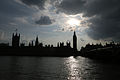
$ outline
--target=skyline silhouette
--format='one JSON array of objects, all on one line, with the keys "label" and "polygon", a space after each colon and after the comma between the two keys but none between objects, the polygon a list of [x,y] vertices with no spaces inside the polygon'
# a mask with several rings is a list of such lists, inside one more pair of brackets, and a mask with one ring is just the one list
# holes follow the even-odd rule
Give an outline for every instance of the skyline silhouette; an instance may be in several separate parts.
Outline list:
[{"label": "skyline silhouette", "polygon": [[[16,48],[16,52],[20,50],[22,52],[32,50],[31,53],[35,51],[42,50],[39,52],[43,52],[47,50],[53,53],[61,51],[64,53],[67,51],[74,55],[88,56],[92,55],[93,52],[95,57],[100,51],[107,53],[107,51],[113,54],[113,51],[116,50],[115,52],[118,56],[119,48],[119,44],[120,40],[119,31],[120,30],[119,23],[119,1],[112,1],[114,0],[109,1],[110,5],[106,2],[102,0],[100,1],[76,0],[64,0],[60,1],[56,0],[52,1],[53,0],[39,0],[35,1],[31,0],[32,1],[26,0],[4,0],[6,1],[1,1],[0,5],[1,9],[0,14],[0,49],[1,47],[4,53],[5,47],[13,53]],[[115,41],[112,44],[111,41]],[[11,39],[11,35],[12,33],[12,37]],[[66,54],[71,55],[67,53],[66,53]],[[15,33],[13,31],[14,29]],[[70,5],[72,4],[73,6]],[[20,34],[17,33],[19,32]],[[73,53],[78,53],[76,54]],[[85,54],[88,53],[87,55]]]},{"label": "skyline silhouette", "polygon": [[79,49],[77,47],[77,36],[75,30],[73,33],[73,48],[71,47],[71,43],[70,41],[66,41],[66,45],[65,46],[64,42],[59,42],[58,41],[57,46],[53,46],[52,44],[45,45],[44,46],[42,42],[39,42],[39,39],[37,35],[36,38],[34,42],[29,42],[28,46],[27,44],[26,46],[25,43],[21,43],[20,40],[21,36],[17,32],[12,34],[12,46],[9,46],[9,43],[0,43],[0,52],[3,52],[0,55],[4,55],[8,56],[6,55],[13,56],[54,56],[65,57],[72,56],[76,57],[77,56],[81,56],[90,58],[95,59],[106,60],[106,61],[110,59],[113,61],[116,60],[114,61],[118,60],[119,61],[120,56],[119,51],[120,53],[120,43],[116,43],[113,41],[109,43],[107,43],[104,45],[100,44],[102,43],[96,44],[92,44],[88,43],[85,47],[81,47],[80,52]]},{"label": "skyline silhouette", "polygon": [[21,43],[20,40],[21,37],[20,34],[16,33],[18,32],[12,34],[12,46],[9,46],[9,43],[5,44],[6,43],[1,43],[0,46],[0,52],[2,52],[2,54],[0,54],[1,55],[19,55],[19,56],[21,55],[26,56],[24,55],[31,56],[29,55],[34,56],[65,56],[76,55],[77,52],[78,54],[77,45],[77,37],[75,32],[74,30],[73,39],[73,48],[71,47],[71,43],[68,41],[67,41],[65,46],[64,42],[59,42],[57,43],[57,47],[56,47],[52,45],[47,44],[49,45],[43,45],[43,43],[38,41],[40,40],[39,39],[37,35],[35,42],[32,41],[32,43],[29,42],[29,45],[25,46],[25,43]]},{"label": "skyline silhouette", "polygon": [[[24,47],[25,45],[25,43],[21,42],[21,38],[23,37],[20,36],[20,32],[19,35],[16,31],[16,33],[13,33],[12,36],[12,45],[10,46],[15,47],[22,47],[20,46]],[[29,42],[29,44],[25,46],[31,46],[34,47],[32,46],[39,47],[39,46],[43,47],[43,44],[42,42],[39,42],[39,39],[37,35],[36,38],[34,42],[32,41],[33,42]],[[69,42],[67,39],[66,44],[65,46],[64,42],[60,41],[61,42],[57,42],[57,47],[62,47],[66,46],[71,47],[71,45],[70,40]],[[77,38],[76,33],[74,30],[73,39],[73,49],[77,50]],[[44,46],[47,47],[51,47],[52,46],[53,47],[52,43],[51,45],[49,44],[45,45]],[[5,43],[4,42],[4,44],[5,44]],[[9,44],[9,43],[8,42],[8,44]]]},{"label": "skyline silhouette", "polygon": [[[92,0],[94,1],[82,0],[59,0],[53,0],[55,1],[49,0],[41,0],[33,1],[33,0],[29,2],[29,0],[10,0],[12,1],[6,0],[2,0],[0,4],[1,9],[0,10],[0,43],[2,43],[9,42],[11,46],[12,45],[11,40],[11,35],[15,30],[16,32],[15,28],[21,35],[23,43],[24,42],[33,42],[30,40],[35,40],[36,35],[40,35],[38,36],[41,42],[43,41],[48,44],[49,43],[53,44],[55,46],[58,41],[62,41],[64,42],[68,40],[72,43],[72,38],[69,37],[74,33],[71,32],[75,30],[77,32],[78,40],[77,46],[79,49],[83,46],[84,46],[88,43],[100,43],[105,44],[108,40],[108,42],[113,40],[116,42],[120,42],[119,29],[120,31],[119,22],[119,1],[112,1],[114,0],[109,1],[104,1],[104,0],[99,1]],[[106,3],[109,2],[110,4]],[[73,6],[70,5],[72,4]]]}]

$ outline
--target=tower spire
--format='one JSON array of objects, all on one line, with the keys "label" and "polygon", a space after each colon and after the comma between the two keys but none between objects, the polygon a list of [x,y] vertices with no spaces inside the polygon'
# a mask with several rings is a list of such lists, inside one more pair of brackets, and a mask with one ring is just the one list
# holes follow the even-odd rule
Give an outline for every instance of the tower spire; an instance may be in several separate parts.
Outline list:
[{"label": "tower spire", "polygon": [[73,41],[73,49],[76,50],[77,50],[77,37],[75,32],[74,30]]},{"label": "tower spire", "polygon": [[39,45],[38,36],[39,35],[37,35],[35,43],[35,46],[38,46]]}]

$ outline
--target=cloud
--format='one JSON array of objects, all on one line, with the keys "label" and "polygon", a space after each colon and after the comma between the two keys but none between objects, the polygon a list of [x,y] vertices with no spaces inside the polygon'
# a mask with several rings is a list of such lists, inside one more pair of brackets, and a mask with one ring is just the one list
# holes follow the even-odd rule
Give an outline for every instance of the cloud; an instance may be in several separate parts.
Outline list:
[{"label": "cloud", "polygon": [[47,16],[41,16],[39,20],[35,22],[36,24],[43,25],[48,25],[52,24],[53,20],[51,19]]},{"label": "cloud", "polygon": [[81,42],[86,41],[82,38],[80,38],[80,41],[83,41]]},{"label": "cloud", "polygon": [[58,6],[57,4],[58,13],[60,11],[64,12],[68,14],[75,14],[80,13],[83,9],[85,2],[86,1],[80,0],[63,0]]},{"label": "cloud", "polygon": [[58,6],[57,4],[58,11],[63,12],[67,14],[75,14],[73,15],[81,13],[85,14],[82,16],[87,17],[89,17],[90,18],[89,22],[92,24],[88,26],[90,27],[86,29],[86,31],[89,37],[91,37],[91,38],[96,40],[103,39],[111,39],[109,38],[116,40],[120,40],[120,14],[119,16],[120,12],[120,1],[118,0],[63,0]]},{"label": "cloud", "polygon": [[[49,31],[51,30],[61,28],[58,30],[63,31],[71,30],[73,29],[66,24],[65,24],[68,19],[74,17],[72,18],[78,18],[79,16],[79,20],[83,20],[83,22],[81,21],[81,26],[84,26],[84,24],[91,23],[87,29],[86,27],[86,31],[87,35],[93,39],[97,40],[102,39],[109,39],[120,40],[120,1],[118,0],[2,0],[0,4],[0,29],[2,29],[7,32],[9,32],[11,28],[11,32],[12,30],[11,26],[12,27],[15,26],[17,23],[18,27],[21,28],[23,27],[19,27],[20,25],[26,26],[24,29],[26,28],[26,33],[28,33],[27,31],[36,31],[36,28],[31,24],[25,24],[28,23],[34,23],[39,24],[34,26],[43,25],[51,26],[50,24],[54,25],[56,27],[49,27]],[[83,33],[85,29],[81,29],[83,28],[79,26],[79,32]],[[38,9],[39,10],[32,8],[30,7],[34,7]],[[83,19],[83,18],[86,18],[87,16],[88,20]],[[79,14],[83,14],[81,18]],[[43,31],[47,31],[45,28]],[[74,15],[74,16],[71,17],[70,15]],[[55,19],[56,23],[55,21],[51,19]],[[27,25],[28,26],[30,27],[28,29]],[[55,22],[54,23],[54,24],[51,23]],[[46,15],[48,16],[43,16]],[[76,14],[77,16],[75,17]],[[4,26],[7,25],[9,26]],[[28,6],[25,6],[26,5]],[[57,13],[58,12],[60,13]],[[87,22],[84,22],[85,21]]]},{"label": "cloud", "polygon": [[46,0],[20,0],[21,2],[29,6],[35,6],[39,8],[40,9],[44,9],[44,5]]},{"label": "cloud", "polygon": [[30,23],[27,21],[27,17],[16,17],[15,20],[24,24]]},{"label": "cloud", "polygon": [[110,38],[116,40],[120,40],[120,15],[119,17],[120,11],[120,1],[118,0],[96,0],[98,1],[94,1],[89,4],[88,3],[89,7],[87,9],[85,16],[96,16],[89,21],[92,23],[87,32],[90,37],[97,40],[101,39],[105,39],[109,38],[108,39]]},{"label": "cloud", "polygon": [[[2,0],[0,3],[0,15],[4,15],[4,17],[8,17],[9,16],[14,17],[18,16],[16,17],[21,16],[25,15],[23,16],[25,16],[33,13],[31,11],[35,12],[33,10],[28,8],[24,6],[22,6],[15,1],[14,0],[8,1],[10,0]],[[30,12],[31,12],[31,13],[30,14]]]},{"label": "cloud", "polygon": [[[14,0],[2,0],[0,3],[0,25],[9,25],[10,26],[5,28],[11,28],[9,27],[13,26],[8,24],[12,22],[13,24],[13,22],[17,24],[15,18],[18,17],[25,17],[30,16],[36,11],[34,11],[31,9],[27,7],[20,4]],[[0,27],[0,28],[3,27],[2,28],[6,26],[1,26]]]}]

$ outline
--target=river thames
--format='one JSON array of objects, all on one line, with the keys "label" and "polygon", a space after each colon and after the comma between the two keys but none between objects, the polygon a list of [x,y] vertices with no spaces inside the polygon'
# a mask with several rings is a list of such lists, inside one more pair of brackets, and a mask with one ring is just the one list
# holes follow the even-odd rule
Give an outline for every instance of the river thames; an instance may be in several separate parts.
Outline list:
[{"label": "river thames", "polygon": [[111,80],[120,79],[120,65],[116,64],[104,63],[93,60],[87,58],[81,57],[80,56],[75,58],[73,56],[69,57],[31,57],[23,56],[25,57],[9,56],[1,56],[0,59],[0,80]]}]

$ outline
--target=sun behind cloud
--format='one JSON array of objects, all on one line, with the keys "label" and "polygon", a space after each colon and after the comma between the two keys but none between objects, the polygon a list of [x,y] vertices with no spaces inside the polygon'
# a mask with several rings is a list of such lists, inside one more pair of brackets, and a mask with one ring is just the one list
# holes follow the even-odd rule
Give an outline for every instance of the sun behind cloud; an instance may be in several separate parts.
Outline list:
[{"label": "sun behind cloud", "polygon": [[70,18],[67,22],[68,25],[73,26],[79,26],[80,24],[80,20],[74,18]]},{"label": "sun behind cloud", "polygon": [[69,26],[69,29],[73,30],[77,29],[75,28],[80,25],[80,20],[79,20],[75,18],[69,18],[66,22],[68,28]]}]

